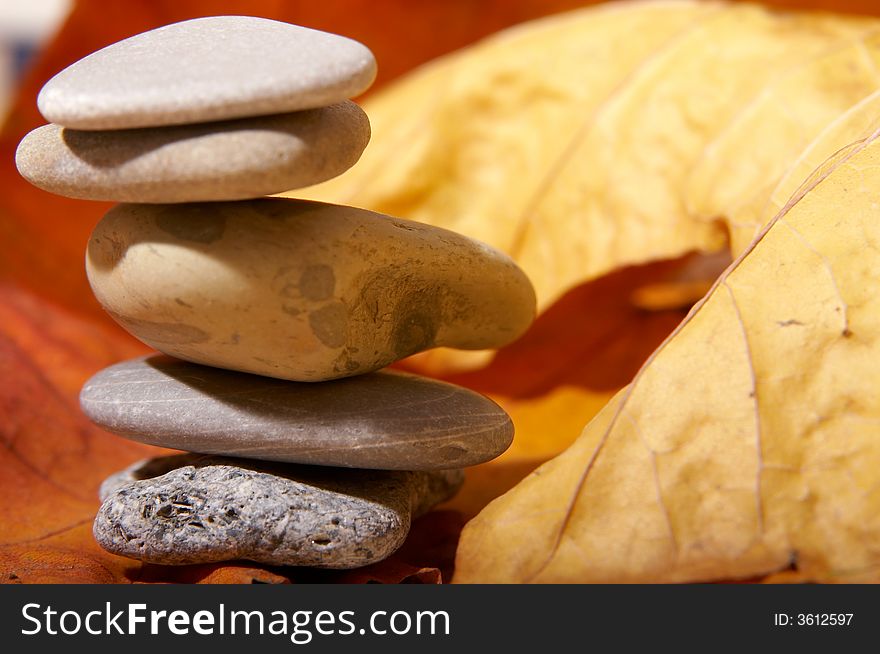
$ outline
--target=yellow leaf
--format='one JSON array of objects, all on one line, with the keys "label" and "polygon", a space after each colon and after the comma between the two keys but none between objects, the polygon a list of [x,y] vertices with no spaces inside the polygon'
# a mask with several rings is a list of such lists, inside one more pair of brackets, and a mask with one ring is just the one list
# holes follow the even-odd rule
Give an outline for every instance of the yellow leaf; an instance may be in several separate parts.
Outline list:
[{"label": "yellow leaf", "polygon": [[878,103],[876,91],[880,84],[880,33],[874,28],[866,34],[844,40],[842,45],[795,68],[764,88],[703,152],[684,188],[688,213],[697,219],[708,220],[723,215],[730,228],[732,249],[736,253],[743,251],[813,169],[839,148],[852,142],[876,121]]},{"label": "yellow leaf", "polygon": [[795,578],[822,581],[880,581],[880,306],[880,143],[877,132],[841,151],[820,168],[719,280],[699,306],[655,353],[634,379],[586,428],[574,445],[493,503],[465,528],[458,553],[457,582],[607,582],[636,581],[669,582],[752,577],[793,569]]},{"label": "yellow leaf", "polygon": [[[573,289],[537,319],[526,335],[500,351],[490,364],[479,370],[449,375],[444,379],[490,395],[511,415],[517,431],[512,447],[497,459],[467,471],[464,489],[445,507],[455,509],[469,519],[478,513],[487,503],[508,490],[539,465],[570,446],[584,426],[637,371],[646,358],[682,320],[693,301],[675,290],[710,277],[713,281],[730,262],[724,257],[692,256],[623,269]],[[648,285],[667,289],[656,302],[657,293],[649,293],[650,309],[633,306],[633,300]],[[411,359],[399,365],[410,368],[425,364]]]},{"label": "yellow leaf", "polygon": [[510,415],[516,426],[516,437],[510,449],[496,459],[467,470],[463,489],[444,508],[460,511],[467,518],[472,518],[491,501],[514,486],[541,464],[565,449],[575,440],[583,424],[595,416],[609,400],[611,394],[575,386],[561,386],[540,397],[531,399],[513,398],[497,395],[492,396]]},{"label": "yellow leaf", "polygon": [[[298,196],[348,203],[445,227],[489,243],[523,261],[516,251],[527,245],[523,238],[538,203],[551,212],[556,209],[542,202],[552,181],[561,174],[569,150],[580,141],[580,132],[599,108],[643,62],[702,17],[720,11],[713,3],[668,2],[612,4],[540,20],[499,34],[475,46],[432,63],[364,103],[374,131],[371,143],[359,164],[343,176],[309,190],[291,192]],[[591,262],[593,251],[583,253],[577,259],[590,262],[580,279],[553,284],[541,270],[525,268],[537,289],[542,310],[572,285],[617,267]],[[540,240],[549,248],[558,244],[556,233]],[[588,229],[571,221],[563,221],[579,231]]]},{"label": "yellow leaf", "polygon": [[[784,15],[751,4],[675,1],[611,3],[524,24],[426,66],[365,102],[373,127],[373,139],[359,164],[338,179],[291,195],[351,204],[449,228],[489,243],[513,256],[533,280],[542,311],[574,286],[625,265],[675,257],[692,250],[715,251],[726,246],[726,230],[718,220],[747,187],[772,184],[827,123],[880,86],[874,66],[878,21],[826,14]],[[735,179],[726,175],[728,165],[745,169]],[[432,355],[431,367],[447,355]]]}]

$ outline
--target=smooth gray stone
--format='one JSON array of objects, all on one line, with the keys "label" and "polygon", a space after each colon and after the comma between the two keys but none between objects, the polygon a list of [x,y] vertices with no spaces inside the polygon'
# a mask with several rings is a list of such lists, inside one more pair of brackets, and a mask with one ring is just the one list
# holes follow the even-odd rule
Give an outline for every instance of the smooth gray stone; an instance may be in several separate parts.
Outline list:
[{"label": "smooth gray stone", "polygon": [[356,163],[369,141],[370,127],[366,114],[353,102],[347,101],[327,107],[277,115],[181,126],[103,131],[70,130],[53,124],[34,129],[20,143],[16,153],[16,164],[20,173],[35,186],[56,194],[75,198],[121,202],[164,203],[249,199],[316,184],[339,175]]},{"label": "smooth gray stone", "polygon": [[38,107],[47,121],[76,129],[117,129],[203,122],[294,111],[330,105],[355,96],[367,89],[376,76],[376,61],[366,46],[345,37],[268,19],[245,16],[215,16],[180,22],[139,34],[102,49],[65,68],[46,83],[38,97]]},{"label": "smooth gray stone", "polygon": [[394,371],[383,371],[329,382],[299,383],[202,366],[158,354],[116,364],[97,373],[83,387],[79,401],[88,418],[107,430],[133,440],[174,449],[231,456],[329,466],[399,470],[425,470],[467,467],[495,458],[510,446],[514,429],[510,418],[494,401],[472,391],[443,382]]},{"label": "smooth gray stone", "polygon": [[186,454],[142,461],[107,479],[101,487],[102,503],[92,529],[98,543],[110,552],[152,563],[178,565],[244,559],[270,564],[342,569],[358,567],[379,561],[393,553],[406,539],[412,519],[455,494],[463,482],[463,471],[426,472],[345,470],[268,463]]}]

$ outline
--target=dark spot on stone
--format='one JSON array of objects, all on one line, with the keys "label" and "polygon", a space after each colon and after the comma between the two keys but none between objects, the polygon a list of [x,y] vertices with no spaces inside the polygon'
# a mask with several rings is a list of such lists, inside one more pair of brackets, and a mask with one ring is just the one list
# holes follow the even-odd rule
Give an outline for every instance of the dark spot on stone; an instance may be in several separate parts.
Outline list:
[{"label": "dark spot on stone", "polygon": [[298,308],[292,305],[284,304],[282,307],[282,311],[294,317],[298,316],[303,312]]},{"label": "dark spot on stone", "polygon": [[226,217],[217,212],[216,207],[212,207],[209,203],[188,205],[185,215],[180,215],[179,205],[174,205],[175,208],[161,211],[156,220],[156,226],[163,231],[179,239],[206,244],[212,243],[222,238],[224,234],[226,225]]},{"label": "dark spot on stone", "polygon": [[125,542],[129,542],[135,538],[134,536],[130,534],[120,525],[116,525],[113,530],[118,534],[119,538]]},{"label": "dark spot on stone", "polygon": [[289,298],[296,298],[298,293],[299,287],[297,284],[291,283],[287,283],[280,289],[279,293],[282,297]]},{"label": "dark spot on stone", "polygon": [[434,345],[441,318],[440,293],[438,289],[419,289],[405,296],[396,306],[394,312],[394,324],[391,335],[391,348],[397,358],[402,358],[429,348]]},{"label": "dark spot on stone", "polygon": [[193,308],[191,304],[188,303],[177,297],[174,298],[176,304],[188,308]]},{"label": "dark spot on stone", "polygon": [[359,361],[352,356],[350,348],[346,345],[342,352],[341,351],[332,364],[333,370],[336,373],[343,373],[350,374],[364,367]]},{"label": "dark spot on stone", "polygon": [[397,360],[436,345],[436,337],[440,326],[443,322],[444,308],[448,306],[447,291],[413,275],[403,267],[392,266],[376,270],[355,282],[361,290],[351,309],[351,322],[359,329],[376,330],[384,336],[381,348],[375,348],[373,356],[376,360],[385,361],[390,352]]},{"label": "dark spot on stone", "polygon": [[123,239],[110,235],[104,235],[106,236],[93,238],[88,244],[88,256],[92,265],[100,269],[111,269],[116,267],[125,257],[127,250],[127,245]]},{"label": "dark spot on stone", "polygon": [[288,198],[262,198],[260,199],[241,203],[260,216],[266,218],[288,220],[294,219],[300,215],[309,211],[312,205],[321,205],[317,203],[299,200],[293,205]]},{"label": "dark spot on stone", "polygon": [[156,517],[169,518],[173,516],[174,512],[173,506],[169,504],[165,504],[156,511]]},{"label": "dark spot on stone", "polygon": [[309,300],[316,301],[328,299],[333,296],[335,289],[335,277],[332,267],[322,264],[308,266],[301,275],[299,281],[299,290],[303,297]]},{"label": "dark spot on stone", "polygon": [[845,338],[849,338],[853,336],[853,332],[848,328],[845,328],[842,332],[842,336]]},{"label": "dark spot on stone", "polygon": [[348,310],[342,302],[337,301],[326,305],[314,311],[309,314],[309,324],[314,335],[326,346],[332,348],[342,347],[346,341],[348,321]]},{"label": "dark spot on stone", "polygon": [[12,572],[14,573],[9,573],[8,578],[10,580],[17,580],[20,578],[19,577],[16,573]]},{"label": "dark spot on stone", "polygon": [[468,453],[466,449],[458,446],[447,446],[440,449],[438,453],[443,460],[449,462],[453,462],[459,459]]},{"label": "dark spot on stone", "polygon": [[131,318],[110,312],[112,317],[139,338],[149,343],[157,343],[167,345],[178,345],[207,342],[210,338],[207,332],[194,326],[181,323],[164,323]]},{"label": "dark spot on stone", "polygon": [[331,544],[333,540],[329,536],[322,534],[312,537],[312,543],[317,546],[327,546]]}]

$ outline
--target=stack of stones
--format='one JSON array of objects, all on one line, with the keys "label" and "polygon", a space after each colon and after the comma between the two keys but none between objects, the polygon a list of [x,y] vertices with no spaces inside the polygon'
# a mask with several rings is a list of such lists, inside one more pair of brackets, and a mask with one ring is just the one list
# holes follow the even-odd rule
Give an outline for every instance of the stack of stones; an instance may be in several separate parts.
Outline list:
[{"label": "stack of stones", "polygon": [[100,303],[127,331],[161,352],[112,366],[96,374],[82,389],[81,406],[93,422],[125,438],[190,452],[141,462],[107,479],[93,532],[104,549],[154,563],[179,564],[245,559],[273,564],[349,568],[381,560],[402,544],[413,517],[455,494],[463,479],[461,468],[491,459],[507,449],[514,431],[508,415],[488,398],[450,384],[379,368],[435,345],[475,349],[503,346],[520,335],[534,318],[535,298],[530,282],[510,259],[485,245],[449,231],[349,207],[263,196],[313,184],[340,174],[356,162],[370,138],[365,112],[348,99],[364,91],[375,77],[375,59],[365,46],[343,37],[254,17],[213,17],[170,25],[114,44],[70,66],[47,83],[39,97],[40,112],[52,123],[30,133],[19,146],[16,163],[23,176],[43,189],[66,196],[119,202],[94,229],[86,253],[87,276]]}]

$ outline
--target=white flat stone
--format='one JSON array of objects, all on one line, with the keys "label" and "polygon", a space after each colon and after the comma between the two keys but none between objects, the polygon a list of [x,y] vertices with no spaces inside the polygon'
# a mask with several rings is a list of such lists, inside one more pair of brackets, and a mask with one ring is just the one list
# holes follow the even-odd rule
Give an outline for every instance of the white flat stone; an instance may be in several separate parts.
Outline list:
[{"label": "white flat stone", "polygon": [[368,47],[345,37],[267,19],[243,16],[214,16],[172,24],[128,38],[96,52],[66,68],[47,82],[38,97],[38,107],[47,121],[78,129],[116,129],[192,123],[288,112],[333,104],[357,95],[369,87],[376,75],[376,62]]},{"label": "white flat stone", "polygon": [[346,101],[327,107],[282,114],[191,125],[104,131],[71,130],[52,124],[37,128],[22,140],[16,153],[16,164],[20,173],[34,185],[52,193],[75,198],[121,202],[160,203],[248,199],[312,185],[339,175],[355,164],[369,141],[370,127],[366,114],[353,102]]}]

